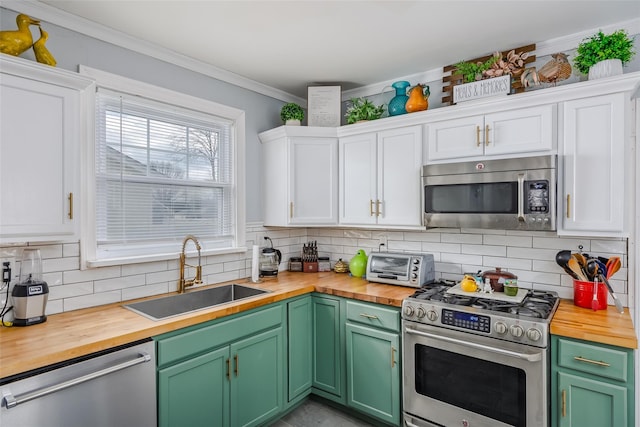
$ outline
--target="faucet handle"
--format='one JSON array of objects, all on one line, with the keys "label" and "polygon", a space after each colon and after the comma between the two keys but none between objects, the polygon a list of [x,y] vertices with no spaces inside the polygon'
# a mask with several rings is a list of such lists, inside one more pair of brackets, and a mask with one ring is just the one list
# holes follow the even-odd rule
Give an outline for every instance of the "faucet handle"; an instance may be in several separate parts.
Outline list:
[{"label": "faucet handle", "polygon": [[199,264],[196,268],[196,275],[193,282],[195,284],[201,284],[203,283],[202,278],[202,268]]}]

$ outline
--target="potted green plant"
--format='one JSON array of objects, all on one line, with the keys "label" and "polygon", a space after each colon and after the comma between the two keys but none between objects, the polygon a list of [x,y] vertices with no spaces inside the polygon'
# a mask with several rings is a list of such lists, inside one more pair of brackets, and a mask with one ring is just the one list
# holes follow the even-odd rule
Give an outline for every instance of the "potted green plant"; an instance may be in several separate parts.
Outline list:
[{"label": "potted green plant", "polygon": [[494,56],[492,56],[484,62],[468,62],[462,61],[456,64],[455,65],[456,69],[455,74],[463,74],[463,83],[470,83],[482,79],[483,73],[491,68],[494,63],[499,59]]},{"label": "potted green plant", "polygon": [[613,75],[622,74],[622,66],[631,60],[635,53],[633,49],[633,39],[630,39],[625,30],[620,29],[611,34],[606,35],[601,31],[594,35],[583,40],[578,46],[574,59],[574,63],[576,67],[581,73],[589,75],[589,80]]},{"label": "potted green plant", "polygon": [[360,121],[371,120],[375,120],[381,117],[384,111],[384,105],[376,106],[369,100],[365,98],[352,98],[350,101],[350,106],[347,108],[345,116],[347,120],[347,124],[352,124]]},{"label": "potted green plant", "polygon": [[301,106],[295,103],[286,103],[281,109],[280,116],[284,124],[289,125],[300,125],[302,120],[304,119],[304,111]]}]

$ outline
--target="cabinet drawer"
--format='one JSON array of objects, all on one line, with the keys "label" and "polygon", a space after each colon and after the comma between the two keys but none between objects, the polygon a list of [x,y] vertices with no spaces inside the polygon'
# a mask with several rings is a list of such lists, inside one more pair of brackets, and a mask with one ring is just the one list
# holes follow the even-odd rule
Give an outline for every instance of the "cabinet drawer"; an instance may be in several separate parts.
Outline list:
[{"label": "cabinet drawer", "polygon": [[346,301],[346,316],[347,320],[356,322],[368,325],[387,329],[395,331],[399,331],[400,327],[400,315],[399,310],[393,308],[389,308],[353,301]]},{"label": "cabinet drawer", "polygon": [[215,323],[165,338],[159,337],[157,347],[158,352],[157,357],[158,366],[162,366],[179,360],[220,346],[249,335],[281,325],[283,320],[283,305],[277,306],[242,315],[233,319]]},{"label": "cabinet drawer", "polygon": [[579,342],[562,339],[558,339],[557,359],[558,366],[559,366],[611,379],[627,382],[629,374],[627,368],[629,364],[629,354],[625,351],[593,344]]}]

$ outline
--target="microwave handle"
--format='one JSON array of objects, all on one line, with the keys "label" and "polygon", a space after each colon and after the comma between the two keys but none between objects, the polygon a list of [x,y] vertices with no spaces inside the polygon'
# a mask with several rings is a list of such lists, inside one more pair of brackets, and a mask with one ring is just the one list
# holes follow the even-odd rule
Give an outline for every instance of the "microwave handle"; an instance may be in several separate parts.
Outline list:
[{"label": "microwave handle", "polygon": [[518,175],[518,191],[517,195],[518,199],[518,219],[521,223],[525,221],[524,210],[524,185],[525,175],[526,174],[522,173]]}]

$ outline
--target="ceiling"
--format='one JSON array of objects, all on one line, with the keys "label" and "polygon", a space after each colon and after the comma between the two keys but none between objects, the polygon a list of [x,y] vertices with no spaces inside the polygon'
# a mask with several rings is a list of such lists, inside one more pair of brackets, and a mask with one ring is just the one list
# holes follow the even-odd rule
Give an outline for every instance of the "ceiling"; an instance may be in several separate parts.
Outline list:
[{"label": "ceiling", "polygon": [[247,78],[296,96],[306,98],[307,85],[338,84],[345,90],[374,84],[439,68],[445,65],[490,53],[586,31],[640,17],[640,1],[551,1],[529,0],[491,1],[426,1],[287,1],[137,0],[94,0],[88,1],[40,0],[51,6]]}]

